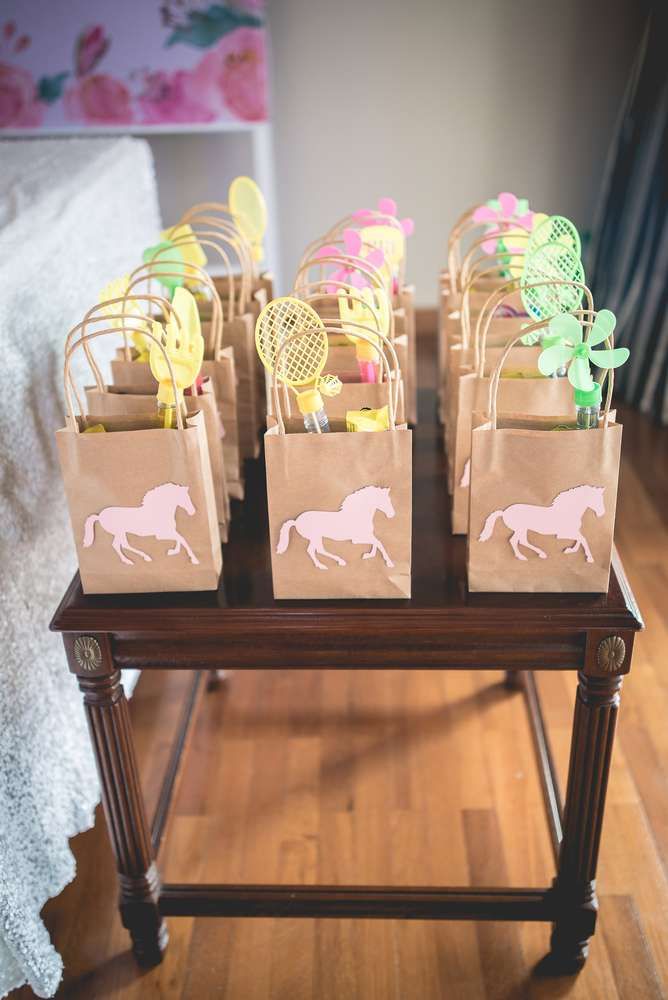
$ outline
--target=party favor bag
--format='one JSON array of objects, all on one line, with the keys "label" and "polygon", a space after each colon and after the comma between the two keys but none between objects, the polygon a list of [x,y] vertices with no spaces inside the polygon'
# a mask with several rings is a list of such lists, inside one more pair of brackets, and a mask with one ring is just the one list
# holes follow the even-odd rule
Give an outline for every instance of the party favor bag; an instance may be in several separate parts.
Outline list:
[{"label": "party favor bag", "polygon": [[164,430],[157,417],[123,416],[106,418],[103,432],[85,432],[92,427],[87,417],[75,415],[69,376],[72,351],[109,331],[101,331],[80,339],[66,356],[65,387],[68,416],[65,427],[55,433],[84,593],[88,594],[204,590],[216,590],[222,566],[222,558],[212,478],[202,412],[198,412],[184,420],[177,407],[177,428]]},{"label": "party favor bag", "polygon": [[[211,468],[214,494],[221,541],[226,542],[228,537],[230,514],[230,506],[225,473],[223,454],[223,428],[210,378],[204,377],[198,395],[185,394],[184,401],[188,415],[202,411]],[[102,389],[97,386],[85,388],[89,421],[94,424],[99,421],[104,424],[107,417],[143,414],[153,415],[156,410],[155,394],[146,394],[128,387],[104,385]]]},{"label": "party favor bag", "polygon": [[393,426],[387,431],[349,433],[341,420],[330,420],[330,433],[308,434],[299,418],[283,420],[278,392],[274,383],[274,404],[276,415],[265,435],[265,448],[269,522],[274,596],[279,599],[383,598],[409,598],[411,591],[411,561],[412,473],[411,432],[404,426]]},{"label": "party favor bag", "polygon": [[[454,534],[465,534],[468,529],[468,520],[472,416],[475,409],[489,412],[490,377],[487,364],[499,360],[503,348],[488,349],[481,357],[478,371],[466,371],[458,378],[454,427],[450,490],[452,497],[452,529]],[[544,378],[538,370],[537,363],[541,348],[516,346],[509,352],[507,376],[500,377],[497,401],[499,413],[547,415],[555,413],[570,413],[572,420],[575,415],[572,390],[567,378]]]},{"label": "party favor bag", "polygon": [[490,420],[472,429],[470,520],[468,547],[469,590],[504,592],[562,592],[607,593],[612,553],[622,430],[610,412],[612,381],[610,372],[605,410],[596,428],[574,429],[573,415],[533,417],[498,414],[494,380]]}]

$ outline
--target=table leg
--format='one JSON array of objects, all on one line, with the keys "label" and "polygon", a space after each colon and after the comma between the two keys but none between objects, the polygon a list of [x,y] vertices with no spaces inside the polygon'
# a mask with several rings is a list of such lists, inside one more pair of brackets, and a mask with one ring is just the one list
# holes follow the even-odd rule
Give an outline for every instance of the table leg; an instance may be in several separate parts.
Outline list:
[{"label": "table leg", "polygon": [[564,833],[561,847],[555,888],[560,914],[553,927],[549,964],[560,971],[575,972],[583,966],[588,954],[589,940],[594,931],[598,907],[595,878],[605,800],[622,680],[621,676],[593,677],[579,671],[564,818]]},{"label": "table leg", "polygon": [[102,798],[108,831],[116,861],[120,890],[119,906],[122,922],[131,935],[134,954],[140,964],[150,966],[160,962],[168,940],[167,928],[158,907],[160,880],[153,853],[139,780],[127,703],[121,683],[120,670],[108,674],[93,676],[78,675],[79,686],[82,691],[102,789]]}]

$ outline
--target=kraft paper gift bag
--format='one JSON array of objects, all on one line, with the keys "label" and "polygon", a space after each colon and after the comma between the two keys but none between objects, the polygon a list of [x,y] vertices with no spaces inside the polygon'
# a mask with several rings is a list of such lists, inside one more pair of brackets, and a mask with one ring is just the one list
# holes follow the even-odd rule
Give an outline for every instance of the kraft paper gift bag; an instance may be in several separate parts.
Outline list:
[{"label": "kraft paper gift bag", "polygon": [[[226,319],[224,323],[224,341],[233,351],[237,382],[236,390],[237,402],[238,441],[241,460],[258,457],[259,450],[258,428],[262,420],[256,398],[256,356],[254,340],[254,326],[249,312],[231,319]],[[202,325],[203,334],[206,339],[211,326],[205,321]]]},{"label": "kraft paper gift bag", "polygon": [[[271,275],[262,275],[258,278],[253,278],[251,285],[251,293],[248,301],[247,312],[251,315],[253,330],[261,309],[271,300],[273,287],[273,279]],[[259,427],[264,421],[264,416],[266,412],[266,398],[264,368],[257,363],[257,358],[254,353],[253,360],[256,378],[256,407],[259,419]],[[230,303],[225,297],[228,293],[228,284],[227,279],[218,276],[213,279],[217,289],[223,298],[223,304]],[[238,297],[241,293],[241,282],[239,276],[235,276],[235,292]]]},{"label": "kraft paper gift bag", "polygon": [[123,416],[106,418],[104,433],[85,433],[90,421],[75,414],[68,374],[72,351],[106,333],[102,330],[79,340],[66,357],[65,388],[68,416],[65,427],[55,433],[84,593],[134,593],[217,589],[222,565],[222,558],[210,462],[202,412],[184,418],[178,410],[176,428],[164,429],[157,417]]},{"label": "kraft paper gift bag", "polygon": [[468,556],[469,588],[478,591],[603,593],[607,592],[612,553],[622,430],[611,411],[614,371],[603,372],[608,381],[604,412],[594,427],[578,428],[573,413],[566,410],[554,415],[499,413],[499,394],[502,368],[512,349],[512,341],[497,364],[489,392],[489,420],[481,424],[476,413],[472,433]]},{"label": "kraft paper gift bag", "polygon": [[406,336],[406,353],[405,368],[401,367],[404,381],[407,419],[410,424],[417,424],[417,352],[415,308],[415,287],[411,286],[402,286],[397,294],[399,305],[399,309],[395,311],[395,339],[401,343],[402,337]]},{"label": "kraft paper gift bag", "polygon": [[601,419],[597,430],[553,430],[555,426],[574,423],[570,415],[518,420],[501,414],[495,423],[488,422],[472,430],[470,517],[468,548],[468,575],[470,591],[519,592],[564,592],[607,593],[612,554],[622,429],[611,417]]},{"label": "kraft paper gift bag", "polygon": [[[201,411],[203,416],[211,468],[215,501],[221,541],[226,542],[228,538],[230,510],[223,456],[223,428],[210,378],[204,377],[198,395],[185,394],[184,401],[188,415]],[[156,394],[147,394],[123,386],[104,386],[101,391],[97,386],[85,388],[89,423],[99,422],[104,424],[107,417],[142,414],[153,415],[156,410]]]},{"label": "kraft paper gift bag", "polygon": [[[204,302],[212,318],[206,331],[205,358],[201,372],[211,379],[224,431],[224,450],[225,475],[229,495],[239,499],[243,499],[243,484],[239,453],[238,434],[236,375],[232,348],[222,348],[223,313],[220,297],[211,278],[202,267],[192,262],[183,262],[181,272],[173,273],[168,262],[161,259],[164,249],[155,248],[156,252],[151,261],[136,269],[130,277],[128,292],[139,284],[156,280],[161,283],[166,278],[182,277],[185,268],[187,284],[193,291],[201,314]],[[113,383],[150,394],[156,392],[156,384],[148,364],[137,350],[130,347],[126,333],[124,347],[118,351],[111,365]],[[202,250],[193,232],[178,237],[177,246],[187,249],[195,246]],[[168,301],[148,296],[149,300],[162,305],[163,310],[170,307]],[[139,301],[148,298],[140,294]],[[162,313],[154,318],[161,320]],[[170,244],[163,244],[167,251]]]},{"label": "kraft paper gift bag", "polygon": [[[224,431],[223,450],[227,486],[230,497],[242,500],[244,493],[238,439],[237,398],[237,384],[233,349],[229,347],[214,349],[208,350],[201,369],[203,375],[211,379]],[[152,374],[148,363],[132,359],[136,352],[120,348],[111,363],[112,383],[140,393],[154,396],[157,389],[157,384]]]},{"label": "kraft paper gift bag", "polygon": [[300,419],[283,420],[277,393],[274,400],[277,417],[265,434],[265,449],[270,539],[274,595],[277,599],[408,598],[411,592],[411,564],[412,472],[411,431],[399,425],[387,431],[348,433],[342,421],[331,420],[331,432],[320,434],[307,434]]},{"label": "kraft paper gift bag", "polygon": [[[515,359],[512,351],[508,359],[518,371],[513,373],[524,377],[501,377],[498,392],[498,407],[500,413],[518,413],[544,415],[555,413],[569,413],[572,421],[575,416],[572,388],[567,378],[545,378],[529,367],[530,361],[522,359],[522,354],[537,356],[540,352],[538,348],[518,348],[519,358]],[[452,469],[453,474],[452,491],[452,529],[454,534],[465,534],[468,529],[468,520],[472,418],[474,410],[489,411],[490,376],[471,373],[461,376],[458,385],[458,405]]]}]

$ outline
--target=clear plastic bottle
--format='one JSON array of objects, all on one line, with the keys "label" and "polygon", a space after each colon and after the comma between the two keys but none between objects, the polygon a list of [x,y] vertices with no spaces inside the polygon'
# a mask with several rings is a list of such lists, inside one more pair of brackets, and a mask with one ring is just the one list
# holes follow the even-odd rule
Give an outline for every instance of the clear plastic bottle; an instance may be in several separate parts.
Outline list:
[{"label": "clear plastic bottle", "polygon": [[297,399],[298,407],[303,417],[304,425],[307,432],[312,433],[326,433],[330,431],[330,427],[328,419],[320,392],[315,389],[304,391],[298,394]]},{"label": "clear plastic bottle", "polygon": [[597,429],[600,415],[600,409],[602,394],[601,385],[595,382],[593,390],[575,390],[576,416],[576,423],[577,429]]}]

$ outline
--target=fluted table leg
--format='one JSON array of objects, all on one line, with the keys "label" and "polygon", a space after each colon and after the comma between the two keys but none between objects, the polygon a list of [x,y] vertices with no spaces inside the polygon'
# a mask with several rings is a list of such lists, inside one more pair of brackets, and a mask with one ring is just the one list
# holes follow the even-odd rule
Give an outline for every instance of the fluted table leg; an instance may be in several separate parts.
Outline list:
[{"label": "fluted table leg", "polygon": [[167,928],[158,908],[160,881],[153,853],[140,785],[129,719],[128,706],[121,683],[120,671],[115,669],[111,673],[93,676],[78,675],[79,685],[82,691],[102,789],[102,798],[110,840],[115,856],[120,888],[120,910],[122,922],[131,935],[134,953],[140,964],[150,966],[160,963],[168,940]]},{"label": "fluted table leg", "polygon": [[550,963],[561,971],[572,972],[582,968],[588,954],[589,940],[594,931],[598,907],[595,878],[604,808],[622,681],[621,676],[589,676],[579,672],[564,819],[564,831],[555,886],[560,914],[554,925],[551,941]]}]

